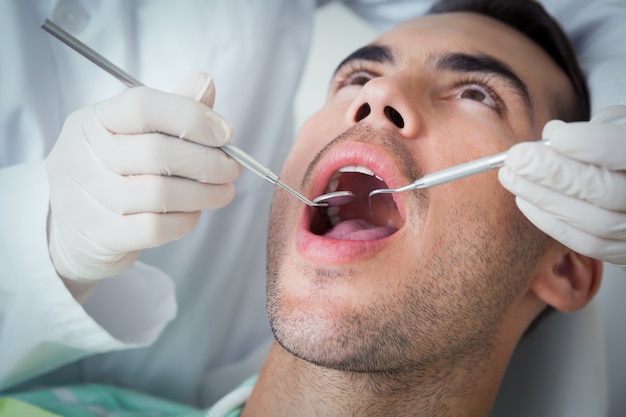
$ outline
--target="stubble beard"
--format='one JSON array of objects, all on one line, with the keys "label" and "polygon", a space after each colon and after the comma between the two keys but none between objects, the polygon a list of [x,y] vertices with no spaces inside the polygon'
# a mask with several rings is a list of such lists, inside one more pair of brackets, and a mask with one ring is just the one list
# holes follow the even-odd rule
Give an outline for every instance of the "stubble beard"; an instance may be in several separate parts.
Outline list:
[{"label": "stubble beard", "polygon": [[[291,279],[304,279],[318,282],[320,286],[333,279],[323,267],[295,272],[305,277],[288,277],[283,269],[285,253],[283,224],[280,220],[281,216],[272,209],[268,247],[268,271],[267,304],[271,327],[279,344],[294,356],[319,366],[342,371],[394,374],[410,372],[427,373],[444,363],[451,368],[478,366],[489,357],[493,349],[492,343],[501,321],[510,303],[524,285],[545,246],[546,237],[524,221],[513,221],[506,234],[507,244],[497,243],[498,236],[475,236],[440,252],[416,268],[411,275],[405,288],[395,292],[396,296],[356,310],[342,311],[333,321],[325,320],[289,302],[281,288],[281,281]],[[460,242],[456,235],[452,241]],[[327,304],[332,307],[332,300]]]},{"label": "stubble beard", "polygon": [[[510,212],[506,214],[505,228],[496,230],[484,220],[491,213],[474,213],[475,218],[468,218],[462,207],[451,215],[451,220],[464,219],[477,226],[471,236],[452,234],[458,232],[450,227],[440,241],[449,243],[430,258],[420,260],[404,279],[400,279],[393,298],[386,297],[375,304],[332,312],[326,316],[334,320],[324,319],[289,300],[283,289],[284,282],[293,279],[307,280],[320,290],[319,307],[333,308],[332,292],[324,290],[325,285],[332,285],[333,280],[350,278],[337,276],[322,266],[288,272],[299,276],[288,276],[285,267],[286,248],[284,242],[287,234],[283,213],[295,213],[293,199],[277,189],[271,210],[268,242],[267,287],[267,306],[270,323],[277,341],[286,350],[297,357],[320,366],[343,371],[379,373],[426,372],[437,364],[446,363],[452,367],[475,364],[485,360],[492,353],[492,343],[501,321],[511,301],[525,284],[545,248],[547,237],[528,222],[515,208],[511,198]],[[402,142],[389,135],[379,134],[378,138],[393,155],[407,155],[408,151],[401,147]],[[427,212],[429,195],[415,193],[410,196],[412,208],[418,212]],[[337,142],[355,137],[365,138],[375,136],[365,128],[355,128],[336,139]],[[399,164],[407,177],[420,176],[413,161],[405,156]],[[415,229],[415,236],[419,236],[420,225],[404,224]],[[374,277],[380,282],[386,282],[386,277]]]}]

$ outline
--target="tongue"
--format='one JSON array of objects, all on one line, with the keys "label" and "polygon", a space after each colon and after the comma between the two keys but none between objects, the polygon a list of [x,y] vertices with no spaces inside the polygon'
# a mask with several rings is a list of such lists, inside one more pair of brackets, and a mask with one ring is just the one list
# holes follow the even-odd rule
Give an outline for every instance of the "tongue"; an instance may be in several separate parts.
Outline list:
[{"label": "tongue", "polygon": [[382,239],[394,233],[397,229],[390,227],[383,227],[374,225],[362,219],[355,219],[343,221],[327,232],[324,236],[328,238],[340,240],[375,240]]}]

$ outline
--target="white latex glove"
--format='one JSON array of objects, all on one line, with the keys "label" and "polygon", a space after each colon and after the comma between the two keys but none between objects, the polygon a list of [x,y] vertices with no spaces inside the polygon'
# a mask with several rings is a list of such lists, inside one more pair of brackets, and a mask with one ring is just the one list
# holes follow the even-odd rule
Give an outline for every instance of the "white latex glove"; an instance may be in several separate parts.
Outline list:
[{"label": "white latex glove", "polygon": [[228,143],[232,136],[232,128],[224,119],[211,110],[214,98],[213,80],[206,74],[196,74],[183,82],[176,90],[176,94],[162,92],[145,87],[132,88],[116,97],[76,111],[68,117],[54,147],[47,158],[47,167],[50,185],[49,248],[52,261],[59,275],[66,280],[86,283],[120,273],[134,263],[142,249],[159,246],[182,237],[195,226],[203,209],[219,208],[229,203],[234,195],[233,181],[239,176],[242,167],[216,147]]},{"label": "white latex glove", "polygon": [[505,166],[499,171],[499,179],[503,186],[516,195],[516,201],[519,208],[533,224],[546,233],[577,252],[600,260],[619,265],[626,265],[626,106],[612,106],[602,110],[588,122],[567,123],[556,120],[550,121],[544,128],[542,136],[551,142],[550,147],[532,141],[515,145],[508,152]]}]

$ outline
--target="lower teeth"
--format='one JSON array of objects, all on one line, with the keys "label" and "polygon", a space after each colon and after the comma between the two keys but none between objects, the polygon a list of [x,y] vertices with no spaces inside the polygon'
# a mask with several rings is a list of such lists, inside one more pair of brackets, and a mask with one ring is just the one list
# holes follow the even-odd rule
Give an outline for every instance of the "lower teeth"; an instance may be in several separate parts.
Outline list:
[{"label": "lower teeth", "polygon": [[327,214],[329,221],[332,226],[335,226],[341,222],[341,220],[339,216],[340,209],[339,205],[334,207],[329,207],[325,210],[327,210]]}]

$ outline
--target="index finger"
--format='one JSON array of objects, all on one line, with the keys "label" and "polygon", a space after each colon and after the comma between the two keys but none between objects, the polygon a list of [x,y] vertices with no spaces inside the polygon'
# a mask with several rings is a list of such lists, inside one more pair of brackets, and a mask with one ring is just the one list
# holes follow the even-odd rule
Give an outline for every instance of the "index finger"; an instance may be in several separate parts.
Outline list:
[{"label": "index finger", "polygon": [[101,124],[109,131],[120,134],[163,133],[168,135],[186,139],[207,146],[218,147],[229,143],[233,134],[233,129],[227,121],[207,106],[191,98],[164,92],[145,87],[135,87],[113,98],[97,103],[94,107],[94,113]]}]

